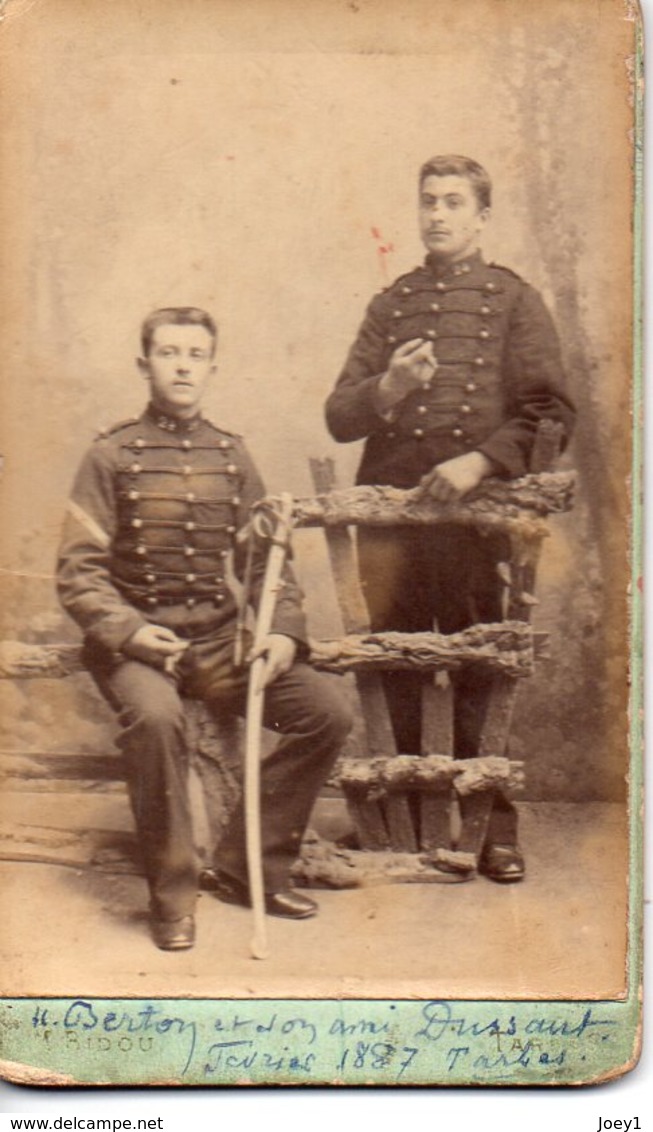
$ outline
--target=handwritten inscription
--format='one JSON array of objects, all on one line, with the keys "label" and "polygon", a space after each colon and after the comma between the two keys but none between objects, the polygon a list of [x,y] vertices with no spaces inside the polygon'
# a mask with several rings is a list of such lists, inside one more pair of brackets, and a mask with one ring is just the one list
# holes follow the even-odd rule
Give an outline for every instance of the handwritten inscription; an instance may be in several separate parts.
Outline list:
[{"label": "handwritten inscription", "polygon": [[37,1004],[31,1018],[31,1030],[49,1046],[58,1041],[68,1050],[99,1055],[111,1053],[174,1060],[177,1075],[207,1082],[297,1080],[312,1081],[417,1082],[440,1078],[498,1081],[523,1079],[558,1079],[571,1057],[583,1062],[582,1048],[593,1049],[610,1040],[617,1022],[598,1007],[590,1006],[558,1016],[527,1003],[517,1014],[513,1005],[504,1012],[436,999],[425,1003],[376,1003],[373,1011],[363,1013],[360,1003],[309,1003],[247,1004],[124,1003],[119,1006],[78,998],[66,1005]]},{"label": "handwritten inscription", "polygon": [[309,1074],[315,1065],[316,1055],[311,1053],[300,1056],[285,1053],[277,1054],[256,1048],[255,1043],[251,1038],[241,1040],[212,1043],[208,1051],[208,1059],[204,1065],[204,1074],[208,1077],[227,1070],[251,1071],[256,1067],[265,1071],[270,1070],[278,1073],[285,1071],[296,1073]]},{"label": "handwritten inscription", "polygon": [[[503,1019],[498,1015],[489,1021],[480,1022],[456,1015],[451,1004],[445,1001],[431,1001],[423,1009],[424,1024],[417,1032],[416,1037],[435,1043],[447,1044],[447,1067],[450,1072],[459,1067],[459,1062],[472,1058],[471,1068],[476,1071],[516,1070],[529,1067],[535,1061],[542,1066],[563,1066],[567,1056],[567,1043],[583,1038],[590,1031],[605,1030],[617,1025],[614,1020],[594,1016],[592,1008],[587,1008],[579,1021],[573,1023],[566,1020],[534,1015],[519,1026],[514,1013]],[[473,1051],[471,1045],[451,1045],[452,1037],[475,1039],[486,1036],[497,1046],[488,1053]],[[558,1047],[555,1053],[544,1047],[544,1038],[558,1038]]]}]

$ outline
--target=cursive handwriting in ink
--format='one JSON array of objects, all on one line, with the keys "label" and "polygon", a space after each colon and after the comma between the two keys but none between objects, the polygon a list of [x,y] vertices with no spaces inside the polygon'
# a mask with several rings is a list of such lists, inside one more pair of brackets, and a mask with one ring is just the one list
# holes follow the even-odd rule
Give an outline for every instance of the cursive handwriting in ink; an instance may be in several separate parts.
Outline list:
[{"label": "cursive handwriting in ink", "polygon": [[506,1026],[502,1027],[499,1018],[495,1018],[486,1023],[468,1022],[466,1018],[455,1017],[449,1003],[445,1001],[431,1001],[424,1006],[422,1015],[426,1023],[422,1028],[416,1032],[416,1037],[423,1037],[429,1041],[436,1042],[445,1036],[454,1035],[458,1037],[474,1037],[500,1032],[504,1034],[515,1035],[517,1031],[515,1017],[511,1016]]},{"label": "cursive handwriting in ink", "polygon": [[[430,1001],[423,1007],[422,1016],[426,1023],[415,1035],[435,1043],[445,1036],[470,1037],[478,1037],[485,1034],[507,1036],[516,1036],[518,1032],[515,1016],[511,1015],[506,1025],[502,1025],[498,1016],[485,1023],[469,1021],[464,1017],[455,1017],[451,1004],[445,1001]],[[590,1030],[605,1027],[611,1027],[617,1024],[615,1020],[594,1017],[592,1008],[588,1008],[579,1022],[572,1023],[564,1019],[551,1019],[534,1016],[522,1025],[522,1032],[527,1036],[543,1036],[563,1038],[581,1038]]]},{"label": "cursive handwriting in ink", "polygon": [[204,1066],[204,1073],[208,1076],[220,1071],[229,1070],[249,1071],[255,1067],[265,1070],[286,1071],[309,1074],[315,1062],[315,1054],[309,1053],[303,1056],[289,1055],[291,1056],[278,1055],[253,1048],[255,1044],[252,1039],[238,1039],[230,1041],[216,1042],[209,1047],[208,1054],[209,1059]]},{"label": "cursive handwriting in ink", "polygon": [[317,1040],[317,1029],[314,1024],[301,1015],[282,1021],[276,1012],[263,1021],[258,1021],[250,1017],[242,1017],[237,1014],[229,1018],[220,1017],[215,1020],[213,1029],[220,1034],[237,1034],[243,1032],[248,1035],[279,1035],[283,1037],[295,1036],[301,1038],[309,1045],[313,1045]]},{"label": "cursive handwriting in ink", "polygon": [[550,1020],[546,1018],[534,1018],[525,1023],[524,1032],[528,1035],[535,1034],[553,1037],[582,1037],[589,1030],[595,1028],[617,1026],[616,1020],[594,1018],[592,1008],[587,1008],[580,1022],[574,1025],[565,1020]]}]

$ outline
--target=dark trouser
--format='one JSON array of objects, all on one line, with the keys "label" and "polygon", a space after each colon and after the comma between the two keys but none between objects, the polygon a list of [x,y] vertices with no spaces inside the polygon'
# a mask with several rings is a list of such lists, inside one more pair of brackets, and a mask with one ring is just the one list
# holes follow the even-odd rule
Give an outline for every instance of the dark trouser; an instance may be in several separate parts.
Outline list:
[{"label": "dark trouser", "polygon": [[[105,697],[119,714],[122,730],[117,742],[126,758],[128,788],[150,888],[152,912],[162,918],[173,919],[193,912],[197,893],[198,871],[188,793],[188,759],[181,695],[203,699],[215,713],[244,713],[247,688],[247,671],[232,668],[233,637],[225,637],[191,645],[184,655],[175,679],[145,664],[130,659],[113,666],[89,654],[87,664]],[[261,777],[261,810],[265,889],[271,893],[287,885],[290,868],[296,856],[318,791],[329,772],[351,725],[350,715],[329,680],[300,662],[266,689],[264,724],[283,736],[273,753],[263,761]],[[247,881],[243,803],[241,798],[216,851],[216,865],[239,880]]]},{"label": "dark trouser", "polygon": [[[358,541],[360,576],[373,631],[431,632],[436,622],[438,632],[455,633],[477,623],[502,620],[500,583],[496,563],[507,560],[509,546],[504,536],[482,535],[474,529],[444,524],[433,528],[359,528]],[[454,692],[454,753],[457,758],[476,757],[493,679],[482,667],[469,665],[451,675]],[[384,684],[398,752],[408,754],[421,754],[421,704],[422,680],[409,672],[385,673]],[[514,807],[503,794],[497,791],[488,828],[487,844],[516,844],[517,816]]]}]

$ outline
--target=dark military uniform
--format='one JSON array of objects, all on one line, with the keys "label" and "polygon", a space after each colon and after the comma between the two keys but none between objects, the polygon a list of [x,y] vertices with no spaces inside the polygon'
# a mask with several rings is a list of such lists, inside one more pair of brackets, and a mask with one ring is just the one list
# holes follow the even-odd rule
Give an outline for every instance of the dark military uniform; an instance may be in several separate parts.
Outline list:
[{"label": "dark military uniform", "polygon": [[[99,437],[82,462],[71,493],[58,565],[58,583],[61,602],[85,632],[85,661],[105,696],[120,715],[122,727],[119,744],[125,753],[130,796],[144,855],[154,914],[164,919],[180,918],[193,910],[198,885],[187,790],[187,759],[180,693],[207,701],[217,711],[243,711],[248,673],[233,666],[237,605],[227,572],[231,562],[240,576],[244,554],[234,537],[247,520],[251,505],[264,495],[264,487],[241,439],[218,429],[200,415],[185,422],[148,408],[141,418],[122,423]],[[316,795],[351,724],[329,682],[306,665],[306,631],[300,593],[288,569],[276,606],[272,631],[293,637],[298,643],[298,663],[266,689],[266,723],[284,736],[262,767],[262,811],[265,887],[270,892],[284,888]],[[168,628],[190,643],[171,674],[130,658],[121,651],[130,637],[147,622]],[[242,881],[246,880],[243,804],[234,813],[219,850],[219,868]],[[261,553],[254,560],[252,591],[257,598],[266,561]]]},{"label": "dark military uniform", "polygon": [[[326,409],[329,430],[339,442],[367,438],[356,482],[412,488],[436,465],[467,452],[480,451],[495,464],[496,474],[515,477],[528,472],[530,453],[540,419],[562,421],[569,432],[575,412],[562,387],[563,373],[558,336],[540,296],[512,271],[484,262],[479,252],[462,261],[442,267],[429,256],[424,265],[403,276],[373,299]],[[495,566],[508,554],[504,538],[444,525],[429,529],[360,529],[359,534],[360,574],[374,630],[430,631],[436,620],[440,632],[455,632],[474,623],[501,620],[500,588]],[[377,388],[397,346],[417,337],[432,341],[438,368],[428,386],[411,392],[388,414],[379,409]],[[483,672],[469,668],[455,677],[454,743],[458,758],[476,755],[489,685]],[[386,688],[399,750],[417,753],[420,749],[420,687],[414,677],[399,673],[386,677]],[[510,845],[516,837],[514,812],[508,803],[498,798],[488,839]]]}]

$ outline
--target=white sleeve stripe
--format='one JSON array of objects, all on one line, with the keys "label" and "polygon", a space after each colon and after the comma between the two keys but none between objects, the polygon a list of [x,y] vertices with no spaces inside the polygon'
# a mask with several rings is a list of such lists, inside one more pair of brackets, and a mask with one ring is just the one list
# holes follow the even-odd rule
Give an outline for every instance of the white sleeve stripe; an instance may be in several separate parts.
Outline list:
[{"label": "white sleeve stripe", "polygon": [[91,516],[73,500],[68,500],[67,509],[70,515],[74,517],[86,530],[104,550],[110,546],[111,540],[109,536]]}]

